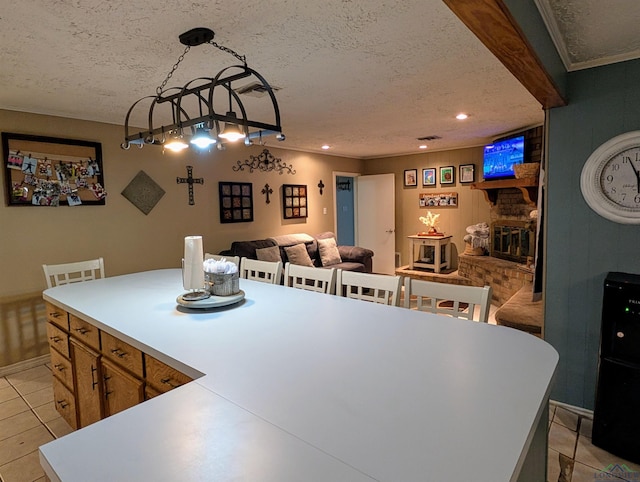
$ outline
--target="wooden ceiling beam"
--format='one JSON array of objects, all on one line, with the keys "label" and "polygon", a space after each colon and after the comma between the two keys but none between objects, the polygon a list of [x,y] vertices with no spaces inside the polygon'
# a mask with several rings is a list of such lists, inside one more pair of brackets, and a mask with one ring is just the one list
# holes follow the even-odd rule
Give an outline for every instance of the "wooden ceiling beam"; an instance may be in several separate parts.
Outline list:
[{"label": "wooden ceiling beam", "polygon": [[480,40],[522,84],[540,103],[544,109],[566,106],[567,103],[515,20],[502,0],[442,0],[452,11]]}]

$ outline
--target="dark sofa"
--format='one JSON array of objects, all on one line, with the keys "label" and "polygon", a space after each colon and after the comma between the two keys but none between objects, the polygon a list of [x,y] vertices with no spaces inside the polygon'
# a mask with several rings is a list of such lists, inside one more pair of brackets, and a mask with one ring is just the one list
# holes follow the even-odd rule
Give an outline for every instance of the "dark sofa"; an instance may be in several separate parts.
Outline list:
[{"label": "dark sofa", "polygon": [[274,246],[279,246],[281,259],[284,264],[289,261],[284,248],[296,244],[303,243],[314,265],[319,268],[323,267],[372,273],[372,258],[374,254],[372,250],[355,246],[337,246],[342,262],[327,266],[323,266],[320,257],[317,240],[320,239],[335,238],[335,234],[331,232],[325,232],[314,236],[303,234],[296,234],[264,239],[245,241],[234,241],[229,249],[219,253],[220,255],[245,257],[257,260],[256,249],[266,248]]}]

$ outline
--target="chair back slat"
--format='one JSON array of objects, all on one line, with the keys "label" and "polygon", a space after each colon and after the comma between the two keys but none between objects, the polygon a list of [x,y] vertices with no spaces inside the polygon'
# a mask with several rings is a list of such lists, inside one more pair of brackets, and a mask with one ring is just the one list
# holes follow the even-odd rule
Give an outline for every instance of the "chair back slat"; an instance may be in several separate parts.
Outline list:
[{"label": "chair back slat", "polygon": [[402,285],[402,277],[381,274],[354,272],[350,271],[338,270],[337,277],[337,295],[383,304],[398,306]]},{"label": "chair back slat", "polygon": [[102,257],[96,259],[84,261],[51,265],[43,264],[42,266],[45,276],[48,288],[73,283],[90,281],[100,278],[104,278],[104,262]]},{"label": "chair back slat", "polygon": [[246,279],[258,281],[273,284],[279,284],[282,277],[282,261],[274,262],[256,260],[244,257],[240,260],[240,277]]},{"label": "chair back slat", "polygon": [[336,268],[325,268],[302,266],[286,262],[284,272],[284,282],[286,286],[329,294],[335,294],[336,272]]},{"label": "chair back slat", "polygon": [[[404,294],[404,306],[410,309],[412,300],[415,299],[417,309],[434,313],[484,322],[488,322],[492,290],[490,286],[479,287],[473,286],[456,285],[406,278]],[[473,317],[477,311],[477,317]]]}]

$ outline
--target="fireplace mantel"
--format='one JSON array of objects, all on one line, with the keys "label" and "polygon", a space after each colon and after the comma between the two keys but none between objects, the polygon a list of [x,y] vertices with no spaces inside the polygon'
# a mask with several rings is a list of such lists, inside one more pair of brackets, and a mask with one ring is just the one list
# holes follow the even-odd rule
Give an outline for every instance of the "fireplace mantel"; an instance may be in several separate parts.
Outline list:
[{"label": "fireplace mantel", "polygon": [[526,203],[534,206],[537,204],[538,186],[538,180],[535,176],[531,178],[509,179],[486,181],[471,184],[471,189],[478,189],[483,191],[487,202],[494,206],[496,202],[499,189],[516,188],[520,190]]}]

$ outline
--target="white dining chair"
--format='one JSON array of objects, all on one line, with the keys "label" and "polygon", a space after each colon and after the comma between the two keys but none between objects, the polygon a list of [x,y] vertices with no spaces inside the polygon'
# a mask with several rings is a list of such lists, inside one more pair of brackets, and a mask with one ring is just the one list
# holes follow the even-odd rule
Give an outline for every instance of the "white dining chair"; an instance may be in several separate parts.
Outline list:
[{"label": "white dining chair", "polygon": [[336,268],[323,268],[303,266],[287,262],[284,269],[284,284],[290,287],[329,294],[335,294],[336,274]]},{"label": "white dining chair", "polygon": [[225,259],[227,261],[232,262],[237,265],[236,266],[240,267],[240,257],[238,256],[230,256],[218,255],[209,253],[205,253],[204,256],[204,260],[210,259],[219,260]]},{"label": "white dining chair", "polygon": [[72,283],[89,281],[104,277],[104,262],[102,257],[85,261],[51,265],[52,264],[43,264],[42,268],[44,272],[48,288]]},{"label": "white dining chair", "polygon": [[413,296],[416,301],[416,308],[421,311],[484,322],[488,321],[492,290],[490,286],[483,287],[458,285],[413,279],[406,277],[404,287],[404,307],[410,308]]},{"label": "white dining chair", "polygon": [[244,257],[242,257],[240,263],[240,277],[246,279],[275,284],[279,284],[281,280],[283,267],[281,261],[275,262],[256,260]]},{"label": "white dining chair", "polygon": [[394,306],[398,306],[402,287],[402,277],[389,275],[348,271],[339,269],[337,273],[337,285],[336,292],[340,296]]}]

